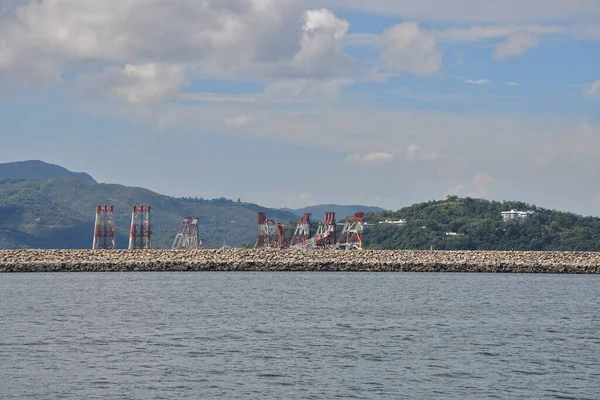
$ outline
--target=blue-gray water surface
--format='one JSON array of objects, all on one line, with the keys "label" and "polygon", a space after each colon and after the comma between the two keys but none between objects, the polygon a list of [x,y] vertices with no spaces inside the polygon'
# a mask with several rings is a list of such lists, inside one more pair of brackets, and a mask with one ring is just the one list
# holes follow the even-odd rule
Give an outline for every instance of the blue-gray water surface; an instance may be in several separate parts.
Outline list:
[{"label": "blue-gray water surface", "polygon": [[600,276],[400,273],[187,273],[61,273],[0,275],[0,399],[293,399],[297,398],[434,399],[600,399]]}]

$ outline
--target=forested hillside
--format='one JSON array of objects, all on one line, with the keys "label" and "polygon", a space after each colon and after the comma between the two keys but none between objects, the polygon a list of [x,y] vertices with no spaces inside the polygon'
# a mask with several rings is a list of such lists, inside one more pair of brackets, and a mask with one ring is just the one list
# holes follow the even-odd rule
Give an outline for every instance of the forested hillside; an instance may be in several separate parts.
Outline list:
[{"label": "forested hillside", "polygon": [[40,161],[26,161],[0,164],[0,248],[90,248],[92,243],[95,209],[98,204],[113,204],[115,208],[116,246],[120,248],[127,248],[132,204],[150,204],[152,208],[151,216],[154,248],[170,248],[181,222],[185,216],[197,216],[199,220],[199,234],[204,240],[204,247],[213,248],[225,245],[235,247],[255,245],[257,231],[257,211],[264,211],[268,217],[286,223],[286,233],[290,235],[298,218],[295,212],[268,208],[256,204],[228,199],[176,198],[159,194],[143,188],[111,184],[97,183],[89,174],[72,172],[62,167]]},{"label": "forested hillside", "polygon": [[[187,201],[159,194],[146,189],[112,184],[97,183],[92,179],[53,178],[49,179],[13,179],[0,177],[0,248],[91,248],[96,204],[115,204],[116,244],[118,248],[127,248],[132,204],[152,204],[152,216],[153,246],[157,248],[169,248],[184,216],[199,216],[199,233],[206,247],[220,247],[224,243],[230,246],[253,246],[256,236],[256,205],[229,201],[225,204]],[[273,218],[286,221],[297,218],[293,213],[272,210]],[[271,216],[271,209],[264,210]]]},{"label": "forested hillside", "polygon": [[[511,201],[500,202],[450,196],[446,200],[421,203],[395,211],[388,211],[367,214],[367,222],[374,223],[365,236],[365,246],[371,249],[428,249],[433,244],[436,249],[450,249],[525,250],[567,250],[600,251],[600,218],[583,216],[541,208],[523,202]],[[508,211],[512,209],[536,211],[528,221],[511,221],[503,222],[501,211]],[[407,224],[378,224],[386,219],[391,220],[405,219]]]}]

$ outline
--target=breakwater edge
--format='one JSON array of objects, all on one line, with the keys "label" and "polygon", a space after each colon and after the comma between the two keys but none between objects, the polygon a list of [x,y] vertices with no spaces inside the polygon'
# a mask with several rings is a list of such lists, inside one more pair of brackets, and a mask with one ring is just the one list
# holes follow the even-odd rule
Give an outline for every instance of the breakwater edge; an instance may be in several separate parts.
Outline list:
[{"label": "breakwater edge", "polygon": [[349,251],[322,250],[316,251],[294,250],[242,249],[164,250],[29,250],[0,250],[0,272],[87,272],[152,271],[326,271],[421,272],[557,273],[580,274],[600,274],[600,253],[596,252],[456,251],[375,250]]}]

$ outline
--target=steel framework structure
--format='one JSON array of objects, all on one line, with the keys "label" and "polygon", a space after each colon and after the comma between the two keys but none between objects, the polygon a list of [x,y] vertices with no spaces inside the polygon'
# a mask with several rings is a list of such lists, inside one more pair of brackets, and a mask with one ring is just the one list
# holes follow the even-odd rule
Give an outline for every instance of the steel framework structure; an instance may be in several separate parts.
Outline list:
[{"label": "steel framework structure", "polygon": [[181,224],[174,241],[171,249],[198,249],[202,248],[202,241],[199,237],[198,230],[198,217],[185,217]]},{"label": "steel framework structure", "polygon": [[300,218],[293,235],[290,243],[290,247],[301,246],[306,242],[307,242],[310,237],[310,219],[311,213],[304,213]]},{"label": "steel framework structure", "polygon": [[364,212],[360,211],[356,211],[354,216],[347,219],[341,232],[337,242],[336,248],[340,249],[350,250],[355,249],[362,250],[364,223]]},{"label": "steel framework structure", "polygon": [[319,223],[315,237],[317,238],[316,245],[317,248],[329,249],[333,249],[335,247],[336,239],[336,227],[335,212],[325,212],[324,220]]},{"label": "steel framework structure", "polygon": [[113,212],[114,210],[113,204],[109,206],[105,205],[103,206],[99,205],[96,208],[95,226],[94,229],[93,245],[92,249],[115,249],[115,233]]},{"label": "steel framework structure", "polygon": [[258,224],[257,228],[258,238],[255,247],[258,248],[283,248],[285,245],[284,226],[280,223],[276,223],[273,218],[267,218],[264,212],[258,212]]},{"label": "steel framework structure", "polygon": [[132,207],[132,215],[128,250],[141,249],[152,249],[151,239],[150,218],[150,205],[145,206],[143,205],[138,206],[134,205]]},{"label": "steel framework structure", "polygon": [[304,249],[311,250],[316,248],[323,249],[333,249],[335,246],[335,235],[336,229],[335,216],[335,212],[326,212],[324,220],[319,223],[317,231],[314,236],[290,246],[293,249]]}]

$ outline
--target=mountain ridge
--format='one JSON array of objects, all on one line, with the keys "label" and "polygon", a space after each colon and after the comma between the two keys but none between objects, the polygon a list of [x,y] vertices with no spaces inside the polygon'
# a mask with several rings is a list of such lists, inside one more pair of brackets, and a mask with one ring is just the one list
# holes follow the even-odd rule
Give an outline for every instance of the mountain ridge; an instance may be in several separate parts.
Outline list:
[{"label": "mountain ridge", "polygon": [[0,163],[0,177],[18,179],[41,179],[64,178],[80,179],[97,183],[97,181],[90,175],[84,172],[73,172],[61,166],[38,160],[27,160],[14,162]]},{"label": "mountain ridge", "polygon": [[257,211],[264,211],[268,217],[287,224],[287,229],[293,229],[288,222],[299,219],[295,213],[279,209],[273,209],[254,204],[222,198],[209,200],[193,198],[178,198],[160,194],[144,188],[97,182],[89,175],[84,173],[74,173],[62,167],[40,161],[9,163],[11,168],[6,168],[6,164],[0,164],[0,248],[91,248],[95,215],[95,209],[98,204],[114,204],[115,210],[116,248],[127,248],[132,204],[152,204],[152,215],[153,245],[157,248],[170,248],[183,218],[190,215],[199,217],[199,234],[204,240],[205,247],[214,248],[224,245],[243,247],[252,246],[256,239]]}]

